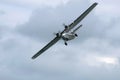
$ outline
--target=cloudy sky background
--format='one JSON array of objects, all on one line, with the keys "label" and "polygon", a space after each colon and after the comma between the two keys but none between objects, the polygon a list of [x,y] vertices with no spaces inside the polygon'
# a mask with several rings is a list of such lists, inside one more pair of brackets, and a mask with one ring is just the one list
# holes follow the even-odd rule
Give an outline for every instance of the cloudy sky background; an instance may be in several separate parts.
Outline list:
[{"label": "cloudy sky background", "polygon": [[[99,0],[16,0],[0,0],[0,80],[81,80],[120,80],[120,37],[120,10],[119,11],[120,4],[120,0],[103,0],[105,1]],[[32,60],[31,57],[45,45],[54,38],[53,33],[64,30],[62,23],[69,24],[79,16],[83,12],[94,2],[98,2],[100,4],[80,23],[84,25],[78,32],[79,37],[72,41],[68,42],[68,47],[64,46],[64,42],[62,40],[60,41],[35,60]]]}]

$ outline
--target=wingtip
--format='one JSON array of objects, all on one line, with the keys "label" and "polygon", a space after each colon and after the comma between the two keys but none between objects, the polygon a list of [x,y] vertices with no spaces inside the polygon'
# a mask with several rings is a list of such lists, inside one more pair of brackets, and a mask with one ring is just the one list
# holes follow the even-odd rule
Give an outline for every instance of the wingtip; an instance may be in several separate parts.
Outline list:
[{"label": "wingtip", "polygon": [[97,2],[93,3],[96,5],[99,3]]},{"label": "wingtip", "polygon": [[34,56],[30,58],[34,60],[36,58]]}]

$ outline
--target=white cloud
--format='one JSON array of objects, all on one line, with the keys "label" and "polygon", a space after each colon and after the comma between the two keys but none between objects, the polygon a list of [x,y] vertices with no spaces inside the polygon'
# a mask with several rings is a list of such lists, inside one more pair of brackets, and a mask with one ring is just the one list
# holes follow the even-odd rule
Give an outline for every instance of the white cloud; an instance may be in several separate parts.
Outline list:
[{"label": "white cloud", "polygon": [[80,66],[82,65],[80,64],[87,66],[95,68],[101,68],[112,69],[118,67],[119,67],[120,63],[119,60],[120,54],[119,56],[120,50],[120,48],[112,45],[111,42],[110,42],[107,40],[98,39],[94,38],[90,39],[90,38],[86,40],[85,40],[80,44],[79,45],[81,46],[74,45],[76,46],[75,49],[77,50],[73,51],[78,54],[75,54],[78,61],[76,61],[79,67]]},{"label": "white cloud", "polygon": [[95,1],[99,3],[96,10],[96,15],[98,15],[98,17],[104,21],[109,22],[110,22],[111,19],[114,19],[120,17],[120,15],[119,17],[120,12],[119,8],[120,2],[119,0],[113,0],[115,1],[111,0],[104,0],[106,1],[102,0],[91,0],[91,2],[94,2]]},{"label": "white cloud", "polygon": [[[67,0],[1,0],[0,3],[1,1],[0,10],[2,11],[0,16],[0,25],[15,27],[16,26],[24,23],[28,21],[30,17],[33,10],[37,8],[45,7],[46,6],[55,7],[60,5],[65,4],[69,1]],[[2,12],[4,12],[4,16],[2,13]]]},{"label": "white cloud", "polygon": [[65,4],[69,1],[67,0],[1,0],[1,2],[9,4],[17,5],[24,6],[32,8],[35,8],[45,6],[50,6],[55,7],[62,4]]},{"label": "white cloud", "polygon": [[4,12],[4,14],[0,16],[0,25],[12,27],[16,27],[16,25],[19,25],[24,23],[28,21],[31,14],[31,11],[25,8],[26,9],[17,6],[17,7],[13,5],[11,5],[1,4],[0,6],[0,10],[3,10]]},{"label": "white cloud", "polygon": [[89,66],[94,67],[108,68],[108,69],[119,66],[120,62],[119,64],[119,59],[114,57],[105,56],[104,54],[104,56],[93,54],[95,55],[91,54],[93,55],[88,55],[88,53],[84,60]]},{"label": "white cloud", "polygon": [[110,65],[108,64],[115,65],[119,64],[119,62],[117,58],[109,57],[97,57],[98,61],[100,61],[100,62]]},{"label": "white cloud", "polygon": [[120,37],[117,36],[120,36],[120,30],[119,32],[120,28],[120,22],[119,24],[120,18],[116,18],[118,19],[113,19],[111,23],[115,24],[108,27],[111,27],[106,31],[106,35],[109,39],[119,41],[120,39]]}]

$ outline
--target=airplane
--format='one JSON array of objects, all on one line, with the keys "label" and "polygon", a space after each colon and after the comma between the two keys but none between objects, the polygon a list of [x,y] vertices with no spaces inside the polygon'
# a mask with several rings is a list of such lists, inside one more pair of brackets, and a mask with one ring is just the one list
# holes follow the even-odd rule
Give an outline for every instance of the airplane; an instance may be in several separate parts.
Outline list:
[{"label": "airplane", "polygon": [[74,21],[69,25],[67,25],[63,24],[65,28],[64,29],[62,32],[59,32],[55,34],[57,36],[44,47],[34,55],[33,54],[32,59],[35,59],[36,58],[48,49],[56,43],[61,39],[64,40],[64,43],[67,47],[67,41],[75,39],[78,35],[77,36],[76,31],[81,27],[83,26],[81,25],[79,26],[73,30],[72,29],[76,26],[77,26],[79,22],[80,22],[94,9],[98,3],[94,2],[96,3],[94,3],[84,12]]}]

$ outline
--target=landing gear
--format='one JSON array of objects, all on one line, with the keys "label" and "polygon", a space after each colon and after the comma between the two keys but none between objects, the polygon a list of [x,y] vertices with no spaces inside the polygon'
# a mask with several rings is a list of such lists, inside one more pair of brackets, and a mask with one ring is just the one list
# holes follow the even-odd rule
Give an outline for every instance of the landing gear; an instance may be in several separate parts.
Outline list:
[{"label": "landing gear", "polygon": [[63,43],[67,46],[68,45],[67,42]]},{"label": "landing gear", "polygon": [[79,35],[75,34],[76,37],[79,37],[77,36]]},{"label": "landing gear", "polygon": [[67,45],[67,41],[64,40],[64,43],[67,47],[68,43]]}]

